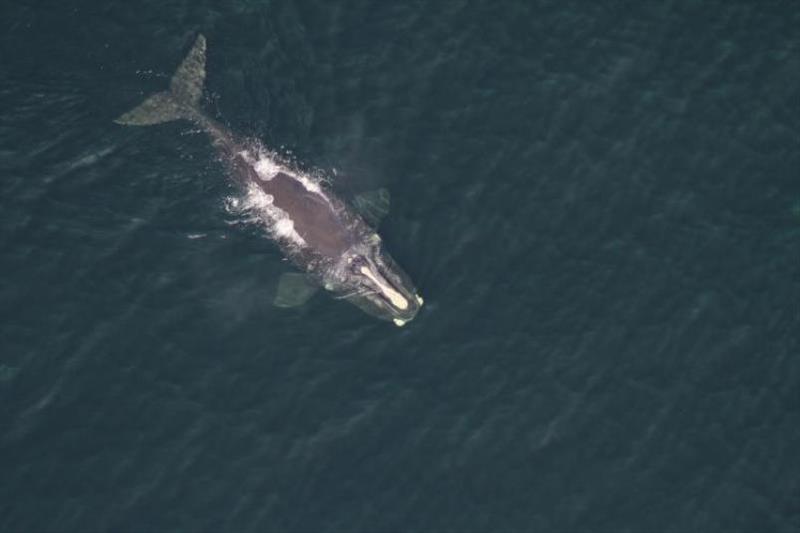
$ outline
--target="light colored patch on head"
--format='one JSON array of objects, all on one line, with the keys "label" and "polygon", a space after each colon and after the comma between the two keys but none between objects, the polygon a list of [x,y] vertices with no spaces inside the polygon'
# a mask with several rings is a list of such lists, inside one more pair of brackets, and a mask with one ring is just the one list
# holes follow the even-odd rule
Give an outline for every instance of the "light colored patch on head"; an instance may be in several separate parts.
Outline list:
[{"label": "light colored patch on head", "polygon": [[401,319],[394,318],[393,321],[398,327],[400,327],[404,326],[407,322]]},{"label": "light colored patch on head", "polygon": [[421,306],[424,304],[424,300],[421,296],[417,294],[416,297],[416,299],[419,305]]},{"label": "light colored patch on head", "polygon": [[390,286],[382,282],[370,269],[363,265],[360,269],[361,273],[373,281],[379,288],[382,293],[389,299],[393,306],[399,309],[404,310],[408,308],[408,301],[398,292]]}]

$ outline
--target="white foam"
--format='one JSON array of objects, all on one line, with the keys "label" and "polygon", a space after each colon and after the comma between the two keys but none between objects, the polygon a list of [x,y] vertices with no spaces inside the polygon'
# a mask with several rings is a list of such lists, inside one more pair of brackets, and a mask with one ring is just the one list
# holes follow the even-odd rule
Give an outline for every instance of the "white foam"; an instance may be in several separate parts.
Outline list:
[{"label": "white foam", "polygon": [[265,152],[259,152],[257,160],[250,157],[249,153],[244,152],[240,155],[247,161],[252,164],[254,169],[262,180],[267,181],[273,179],[278,173],[282,173],[300,182],[307,191],[321,194],[321,189],[319,183],[312,177],[304,173],[294,171],[282,164],[275,158],[273,154]]},{"label": "white foam", "polygon": [[308,191],[316,193],[321,195],[321,189],[318,183],[309,177],[303,174],[295,174],[291,176],[299,181]]},{"label": "white foam", "polygon": [[254,162],[254,168],[261,180],[268,181],[275,177],[282,169],[277,163],[268,157],[263,157]]},{"label": "white foam", "polygon": [[260,189],[253,187],[253,191],[248,191],[248,195],[246,199],[247,203],[251,208],[266,209],[273,205],[274,200],[273,196],[265,193]]},{"label": "white foam", "polygon": [[274,205],[274,199],[272,195],[267,194],[253,183],[248,189],[244,197],[240,200],[233,198],[228,200],[227,205],[230,209],[245,213],[254,215],[248,220],[264,226],[275,238],[287,239],[297,246],[306,247],[307,243],[294,228],[294,223],[287,213]]},{"label": "white foam", "polygon": [[[286,212],[274,205],[274,197],[264,192],[257,184],[253,182],[248,188],[244,196],[240,198],[231,197],[226,200],[226,206],[230,212],[249,213],[253,215],[249,220],[264,226],[274,238],[287,239],[299,246],[304,247],[308,245],[297,231],[291,218]],[[319,178],[309,174],[292,169],[289,164],[284,163],[280,156],[275,152],[270,151],[258,146],[255,154],[249,150],[241,150],[238,155],[252,167],[262,181],[269,181],[280,173],[298,181],[307,191],[320,195],[323,199],[328,200],[321,187]]]},{"label": "white foam", "polygon": [[294,223],[291,219],[287,218],[283,218],[278,220],[275,224],[275,231],[279,236],[291,238],[296,232],[294,229]]}]

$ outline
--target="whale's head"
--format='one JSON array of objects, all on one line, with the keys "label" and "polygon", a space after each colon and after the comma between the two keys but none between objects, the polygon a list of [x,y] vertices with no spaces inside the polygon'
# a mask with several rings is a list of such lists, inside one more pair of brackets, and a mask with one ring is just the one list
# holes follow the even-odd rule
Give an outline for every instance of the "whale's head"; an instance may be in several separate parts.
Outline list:
[{"label": "whale's head", "polygon": [[378,237],[374,235],[369,243],[357,245],[350,249],[343,260],[349,292],[343,297],[368,313],[382,319],[393,321],[396,325],[401,326],[413,319],[423,304],[423,300],[407,274],[401,269],[384,249]]}]

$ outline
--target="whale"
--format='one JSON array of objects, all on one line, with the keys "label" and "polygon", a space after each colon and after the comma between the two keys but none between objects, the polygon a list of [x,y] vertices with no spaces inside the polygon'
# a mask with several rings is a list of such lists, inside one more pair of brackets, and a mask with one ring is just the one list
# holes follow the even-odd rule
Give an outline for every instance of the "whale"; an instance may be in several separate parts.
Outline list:
[{"label": "whale", "polygon": [[150,126],[178,120],[188,121],[206,133],[227,174],[249,201],[257,219],[285,258],[294,265],[295,270],[284,274],[278,282],[273,302],[277,307],[293,307],[305,304],[319,288],[323,288],[335,298],[348,301],[373,316],[402,327],[416,316],[424,302],[411,279],[389,254],[376,228],[381,217],[388,210],[389,196],[385,189],[370,192],[348,201],[335,192],[328,180],[302,169],[258,140],[238,135],[203,111],[202,106],[206,73],[206,38],[200,33],[172,77],[166,90],[151,95],[134,108],[118,117],[114,122],[126,126]]}]

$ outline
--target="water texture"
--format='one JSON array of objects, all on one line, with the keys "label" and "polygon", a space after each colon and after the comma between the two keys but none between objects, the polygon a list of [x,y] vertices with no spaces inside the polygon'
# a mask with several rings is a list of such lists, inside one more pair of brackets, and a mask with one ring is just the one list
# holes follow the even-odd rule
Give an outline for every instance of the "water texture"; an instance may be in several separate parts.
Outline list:
[{"label": "water texture", "polygon": [[[315,0],[37,2],[26,0],[0,6],[0,531],[449,531],[800,532],[800,5],[794,1],[476,1],[406,2]],[[162,89],[199,31],[209,38],[207,110],[234,130],[256,138],[335,178],[344,191],[382,184],[392,191],[392,210],[380,228],[387,246],[416,282],[427,302],[416,320],[401,330],[321,294],[296,311],[272,307],[276,279],[289,267],[259,229],[237,221],[225,207],[234,191],[204,135],[179,122],[145,129],[122,128],[111,121],[150,93]]]}]

